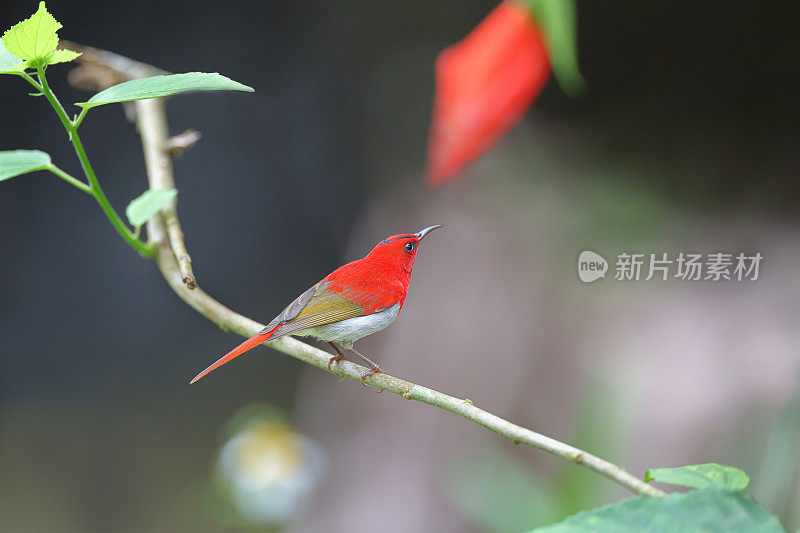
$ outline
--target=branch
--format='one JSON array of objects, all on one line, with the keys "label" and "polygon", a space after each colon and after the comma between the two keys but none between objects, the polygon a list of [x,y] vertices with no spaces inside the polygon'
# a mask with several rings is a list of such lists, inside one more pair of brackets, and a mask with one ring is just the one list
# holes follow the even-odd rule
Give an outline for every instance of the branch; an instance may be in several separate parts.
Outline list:
[{"label": "branch", "polygon": [[[173,174],[172,159],[167,151],[168,129],[166,119],[165,102],[163,98],[136,101],[134,105],[136,112],[136,125],[141,137],[150,190],[175,189]],[[177,216],[176,200],[174,200],[162,210],[161,216],[153,217],[147,224],[149,242],[160,245],[156,257],[159,267],[166,260],[175,261],[178,266],[181,282],[186,289],[193,290],[197,287],[191,266],[191,259],[185,247],[184,238]]]},{"label": "branch", "polygon": [[[477,407],[468,399],[461,399],[379,372],[364,380],[368,385],[449,411],[472,421],[518,444],[525,444],[594,470],[635,493],[655,497],[665,497],[666,493],[644,482],[618,466],[582,450],[517,425]],[[152,218],[147,225],[149,241],[157,245],[156,260],[159,268],[170,287],[191,307],[223,329],[247,337],[253,337],[265,326],[226,307],[199,288],[195,288],[186,281],[187,263],[190,264],[174,203],[159,216]],[[150,189],[173,189],[175,185],[171,159],[165,149],[168,133],[164,99],[135,101],[136,125],[142,140]],[[101,65],[123,79],[129,79],[162,73],[158,69],[106,52],[94,50],[91,59],[93,69]],[[270,347],[328,372],[329,353],[287,336],[267,343]],[[333,367],[332,373],[358,381],[367,369],[344,359]],[[70,49],[87,50],[71,43]]]}]

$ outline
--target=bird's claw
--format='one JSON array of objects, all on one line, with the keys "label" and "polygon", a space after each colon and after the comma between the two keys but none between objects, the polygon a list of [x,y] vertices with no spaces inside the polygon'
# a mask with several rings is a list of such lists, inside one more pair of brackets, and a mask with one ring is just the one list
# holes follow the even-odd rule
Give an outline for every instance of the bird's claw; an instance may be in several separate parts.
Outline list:
[{"label": "bird's claw", "polygon": [[360,378],[362,385],[366,386],[365,379],[377,373],[385,373],[384,371],[377,366],[373,367]]},{"label": "bird's claw", "polygon": [[335,362],[345,359],[346,358],[342,355],[338,355],[330,358],[329,361],[328,366],[328,370],[332,372],[332,370],[331,365]]}]

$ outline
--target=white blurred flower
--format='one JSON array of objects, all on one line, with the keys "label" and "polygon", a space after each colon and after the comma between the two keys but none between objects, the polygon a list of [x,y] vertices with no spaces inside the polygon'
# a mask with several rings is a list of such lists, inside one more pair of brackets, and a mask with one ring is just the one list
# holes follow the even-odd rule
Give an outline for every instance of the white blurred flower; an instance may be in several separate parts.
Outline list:
[{"label": "white blurred flower", "polygon": [[322,476],[325,466],[325,457],[322,448],[316,443],[294,431],[292,427],[281,421],[259,421],[238,432],[223,445],[219,455],[218,468],[221,478],[228,487],[233,503],[248,521],[260,524],[275,524],[287,522],[301,503],[307,501],[313,488]]}]

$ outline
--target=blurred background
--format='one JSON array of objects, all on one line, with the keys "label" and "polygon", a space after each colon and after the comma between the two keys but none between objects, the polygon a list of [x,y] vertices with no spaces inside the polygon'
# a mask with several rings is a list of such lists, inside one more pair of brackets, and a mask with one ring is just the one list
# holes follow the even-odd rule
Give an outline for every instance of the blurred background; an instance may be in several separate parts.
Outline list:
[{"label": "blurred background", "polygon": [[[442,189],[427,190],[422,179],[433,89],[433,61],[440,50],[462,38],[497,4],[491,1],[387,2],[96,2],[50,0],[47,7],[64,26],[59,37],[113,51],[173,72],[216,71],[255,88],[257,93],[185,95],[169,101],[170,131],[198,129],[204,138],[175,162],[181,220],[200,286],[235,310],[263,322],[341,263],[361,257],[384,236],[447,223],[422,245],[404,312],[391,327],[360,342],[360,348],[398,376],[471,400],[479,407],[623,465],[640,477],[647,468],[709,462],[732,464],[752,474],[754,495],[792,530],[800,525],[799,437],[800,220],[798,216],[800,3],[792,2],[578,2],[579,57],[589,90],[579,101],[567,97],[552,79],[524,121],[487,156]],[[93,201],[47,173],[35,173],[3,182],[0,193],[0,526],[5,531],[213,531],[232,530],[349,531],[522,531],[628,495],[604,478],[531,449],[520,448],[456,416],[330,376],[274,351],[258,349],[190,387],[188,380],[239,341],[185,306],[166,285],[152,261],[141,259],[122,242]],[[612,261],[619,252],[760,252],[764,257],[758,281],[725,282],[577,280],[577,255],[590,248]],[[82,128],[83,141],[109,197],[119,210],[146,188],[139,139],[118,105],[94,109]],[[0,147],[46,150],[60,167],[78,176],[80,168],[55,114],[17,78],[3,77]],[[66,85],[67,65],[56,65],[47,76],[62,102],[84,101],[87,95]],[[0,18],[3,29],[35,12],[36,2],[11,0]]]}]

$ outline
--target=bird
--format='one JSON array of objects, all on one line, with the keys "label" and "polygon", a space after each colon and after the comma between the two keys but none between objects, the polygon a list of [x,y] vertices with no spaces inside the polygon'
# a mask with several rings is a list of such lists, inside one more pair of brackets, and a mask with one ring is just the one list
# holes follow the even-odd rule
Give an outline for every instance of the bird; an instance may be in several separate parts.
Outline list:
[{"label": "bird", "polygon": [[362,385],[367,377],[383,371],[378,365],[353,347],[354,342],[386,327],[394,321],[403,307],[412,277],[412,270],[420,242],[431,232],[444,226],[440,224],[425,228],[415,233],[393,235],[382,240],[363,258],[343,265],[304,292],[257,334],[240,344],[197,375],[190,383],[195,383],[212,371],[260,344],[288,335],[309,336],[327,342],[337,354],[329,359],[328,370],[335,362],[345,359],[343,351],[351,352],[369,364],[370,368],[361,378]]}]

